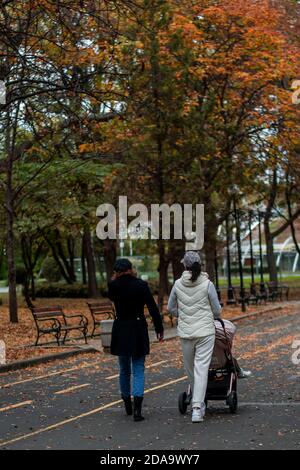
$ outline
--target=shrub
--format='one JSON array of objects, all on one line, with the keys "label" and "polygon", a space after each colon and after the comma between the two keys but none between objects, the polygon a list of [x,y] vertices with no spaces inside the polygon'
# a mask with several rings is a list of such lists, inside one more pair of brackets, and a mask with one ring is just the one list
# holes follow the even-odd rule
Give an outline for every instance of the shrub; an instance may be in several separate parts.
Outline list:
[{"label": "shrub", "polygon": [[54,283],[58,282],[61,278],[61,274],[56,262],[53,258],[49,257],[44,260],[41,270],[41,276],[45,278],[49,283]]},{"label": "shrub", "polygon": [[[45,298],[88,298],[88,290],[87,286],[79,283],[70,284],[52,283],[47,284],[41,284],[36,287],[36,297]],[[99,289],[102,296],[107,296],[107,289],[106,285],[101,284]]]}]

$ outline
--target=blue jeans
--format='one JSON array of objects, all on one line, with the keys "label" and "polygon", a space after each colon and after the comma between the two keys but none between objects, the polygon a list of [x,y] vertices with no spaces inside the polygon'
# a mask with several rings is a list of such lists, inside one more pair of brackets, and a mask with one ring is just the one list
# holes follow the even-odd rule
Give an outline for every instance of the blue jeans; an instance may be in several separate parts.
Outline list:
[{"label": "blue jeans", "polygon": [[144,397],[144,382],[145,360],[145,355],[138,358],[134,358],[129,356],[118,356],[120,369],[119,379],[121,395],[125,398],[131,396],[131,373],[133,373],[133,396]]}]

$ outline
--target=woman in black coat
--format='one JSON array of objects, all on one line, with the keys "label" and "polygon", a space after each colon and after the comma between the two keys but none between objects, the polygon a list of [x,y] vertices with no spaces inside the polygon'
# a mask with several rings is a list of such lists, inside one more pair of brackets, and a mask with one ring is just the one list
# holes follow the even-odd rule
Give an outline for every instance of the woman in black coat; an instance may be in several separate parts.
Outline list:
[{"label": "woman in black coat", "polygon": [[147,322],[144,313],[144,306],[146,305],[153,320],[154,326],[159,340],[163,340],[163,326],[161,316],[147,283],[134,275],[130,261],[126,259],[119,259],[114,266],[115,273],[114,278],[109,284],[108,296],[114,302],[116,313],[116,318],[113,324],[111,346],[111,354],[119,356],[120,376],[120,386],[122,399],[124,400],[126,411],[128,415],[132,415],[131,386],[131,373],[133,373],[134,418],[134,421],[140,421],[144,419],[141,414],[142,404],[144,393],[144,382],[145,356],[149,354],[150,350]]}]

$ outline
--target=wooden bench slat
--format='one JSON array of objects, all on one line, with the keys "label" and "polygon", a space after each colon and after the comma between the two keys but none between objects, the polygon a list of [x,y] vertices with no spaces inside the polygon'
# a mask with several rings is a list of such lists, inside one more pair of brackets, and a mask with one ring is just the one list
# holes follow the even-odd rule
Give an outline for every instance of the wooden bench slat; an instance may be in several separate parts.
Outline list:
[{"label": "wooden bench slat", "polygon": [[51,319],[52,317],[56,317],[60,316],[63,317],[63,313],[60,311],[56,311],[58,312],[52,311],[54,312],[42,313],[34,313],[34,316],[38,319],[48,318]]},{"label": "wooden bench slat", "polygon": [[90,311],[111,311],[112,309],[112,307],[106,307],[102,308],[98,307],[90,307]]},{"label": "wooden bench slat", "polygon": [[31,309],[32,311],[37,313],[42,312],[49,312],[55,310],[53,311],[58,311],[58,310],[62,311],[63,310],[61,306],[57,305],[53,306],[47,307],[34,307]]},{"label": "wooden bench slat", "polygon": [[113,307],[109,304],[98,304],[100,305],[94,304],[90,304],[89,307],[92,308],[111,308]]},{"label": "wooden bench slat", "polygon": [[112,309],[108,309],[108,308],[106,309],[91,309],[91,312],[94,314],[99,314],[108,313],[112,312]]}]

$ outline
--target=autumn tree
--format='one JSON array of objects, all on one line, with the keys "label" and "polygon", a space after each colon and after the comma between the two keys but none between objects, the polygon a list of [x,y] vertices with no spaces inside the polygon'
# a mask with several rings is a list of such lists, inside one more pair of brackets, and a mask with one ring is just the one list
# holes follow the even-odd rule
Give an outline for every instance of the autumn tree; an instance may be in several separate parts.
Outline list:
[{"label": "autumn tree", "polygon": [[[105,105],[111,97],[110,65],[113,54],[113,43],[118,32],[118,17],[133,6],[131,1],[59,1],[55,2],[30,0],[14,2],[2,2],[0,9],[1,39],[1,62],[0,66],[1,78],[6,84],[6,104],[2,106],[1,123],[1,186],[5,196],[7,254],[9,286],[9,306],[11,321],[17,322],[17,306],[15,260],[15,214],[17,199],[21,197],[30,182],[48,166],[57,150],[64,146],[69,150],[70,144],[66,143],[73,123],[84,122],[84,115],[76,116],[77,99],[87,97],[85,104],[93,100],[93,106],[97,108],[97,117],[107,111]],[[14,175],[16,163],[28,158],[33,148],[39,156],[35,171],[30,174],[27,182],[22,182],[20,188],[15,185]],[[28,138],[23,137],[29,127]],[[101,80],[105,73],[105,81]],[[90,116],[90,108],[86,113]]]},{"label": "autumn tree", "polygon": [[[272,169],[282,159],[278,149],[286,143],[282,132],[283,120],[293,113],[290,97],[290,91],[282,88],[281,81],[286,74],[293,76],[296,72],[294,49],[280,30],[281,12],[268,2],[239,1],[199,2],[184,1],[179,4],[175,1],[163,2],[143,2],[144,9],[139,18],[129,23],[130,36],[121,45],[121,67],[125,70],[123,87],[128,91],[124,120],[110,123],[113,139],[124,156],[126,168],[122,168],[114,182],[115,188],[121,187],[134,199],[150,202],[201,202],[205,204],[205,250],[206,268],[214,279],[214,262],[218,227],[230,209],[233,197],[233,186],[239,185],[240,200],[247,195],[247,191],[255,191],[255,185],[265,178],[266,168]],[[160,261],[160,302],[167,289],[168,254],[164,241],[160,240],[157,245]],[[286,128],[291,131],[290,124],[286,118]]]}]

